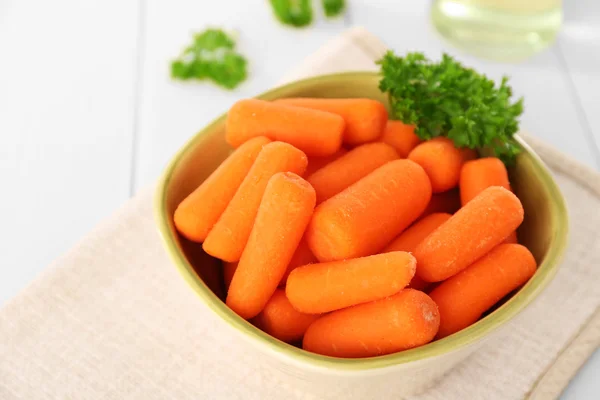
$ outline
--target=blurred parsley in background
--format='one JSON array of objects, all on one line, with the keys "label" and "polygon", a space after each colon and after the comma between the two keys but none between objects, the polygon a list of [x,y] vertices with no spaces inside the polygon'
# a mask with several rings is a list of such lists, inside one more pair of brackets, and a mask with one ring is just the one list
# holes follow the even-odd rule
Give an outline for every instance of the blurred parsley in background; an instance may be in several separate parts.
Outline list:
[{"label": "blurred parsley in background", "polygon": [[[234,39],[221,29],[212,28],[199,33],[194,34],[192,43],[184,49],[180,56],[171,62],[171,78],[178,80],[209,80],[226,89],[233,89],[247,79],[247,61],[245,57],[238,53],[235,49],[236,44]],[[275,17],[282,23],[297,28],[305,27],[313,23],[313,9],[312,0],[269,0]],[[320,0],[326,17],[335,17],[341,15],[345,10],[346,5],[345,0]]]},{"label": "blurred parsley in background", "polygon": [[345,10],[345,0],[322,0],[322,4],[324,9],[324,12],[327,17],[335,17],[341,15]]},{"label": "blurred parsley in background", "polygon": [[171,78],[182,80],[209,80],[227,89],[234,89],[247,78],[247,60],[235,51],[235,40],[221,29],[208,29],[201,33],[194,34],[192,44],[185,48],[180,57],[173,61],[171,65]]},{"label": "blurred parsley in background", "polygon": [[[311,24],[313,20],[313,11],[312,0],[270,0],[272,9],[276,17],[281,23],[298,28],[307,26]],[[345,10],[345,0],[321,0],[325,16],[329,18],[341,15]]]},{"label": "blurred parsley in background", "polygon": [[303,27],[311,24],[313,19],[313,13],[311,0],[270,0],[270,3],[276,18],[282,23],[288,25],[295,27]]}]

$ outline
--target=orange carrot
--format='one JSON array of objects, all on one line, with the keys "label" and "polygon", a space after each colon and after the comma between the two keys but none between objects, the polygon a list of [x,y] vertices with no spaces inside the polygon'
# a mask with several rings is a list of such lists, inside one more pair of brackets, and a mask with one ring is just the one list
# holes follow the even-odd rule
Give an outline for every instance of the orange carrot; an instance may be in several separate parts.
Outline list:
[{"label": "orange carrot", "polygon": [[[493,186],[501,186],[508,190],[512,190],[510,184],[507,170],[503,162],[499,159],[495,157],[487,157],[479,159],[465,162],[461,171],[459,184],[461,201],[462,205],[464,205],[486,188]],[[518,243],[516,231],[506,238],[505,243]]]},{"label": "orange carrot", "polygon": [[342,117],[345,122],[345,128],[343,136],[343,142],[352,145],[357,145],[373,141],[379,138],[383,132],[388,116],[386,108],[381,102],[364,98],[286,98],[277,100],[278,103],[289,105],[314,109],[333,113]]},{"label": "orange carrot", "polygon": [[485,189],[491,186],[500,186],[511,191],[507,170],[503,162],[499,159],[495,157],[487,157],[465,162],[461,170],[459,183],[461,202],[463,206]]},{"label": "orange carrot", "polygon": [[432,232],[438,227],[448,220],[453,215],[445,213],[434,213],[423,218],[416,222],[410,227],[404,231],[389,244],[384,248],[383,252],[400,251],[413,252],[418,245],[420,243]]},{"label": "orange carrot", "polygon": [[184,237],[196,242],[203,242],[208,234],[227,206],[247,174],[263,146],[271,141],[265,137],[256,137],[239,147],[201,184],[179,204],[174,213],[174,223],[177,229]]},{"label": "orange carrot", "polygon": [[315,264],[300,267],[291,272],[286,285],[286,295],[296,310],[310,314],[317,314],[337,310],[351,306],[376,300],[395,294],[406,286],[414,276],[416,265],[416,259],[408,253],[399,251],[359,258]]},{"label": "orange carrot", "polygon": [[230,285],[226,301],[227,305],[244,319],[251,319],[260,313],[277,288],[311,218],[316,200],[314,189],[304,180],[294,173],[276,173],[268,182],[249,238]]},{"label": "orange carrot", "polygon": [[[317,262],[316,258],[312,253],[309,248],[306,240],[302,239],[293,255],[291,260],[286,269],[285,273],[280,282],[279,286],[285,286],[288,277],[291,271],[300,266],[311,264]],[[232,263],[225,262],[223,268],[224,279],[226,290],[228,290],[230,283],[237,268],[238,262]]]},{"label": "orange carrot", "polygon": [[303,349],[316,353],[329,356],[348,358],[358,358],[384,355],[420,346],[430,342],[437,333],[440,321],[440,316],[436,305],[430,297],[424,293],[413,289],[404,289],[393,296],[333,312],[323,316],[310,325],[304,336],[303,343]]},{"label": "orange carrot", "polygon": [[[412,253],[418,245],[421,242],[432,232],[438,227],[449,219],[452,215],[445,213],[433,213],[419,220],[403,232],[386,247],[383,251],[385,253],[393,251],[403,251]],[[410,282],[409,287],[419,290],[426,290],[430,283],[423,281],[416,274]]]},{"label": "orange carrot", "polygon": [[433,213],[446,213],[453,214],[460,209],[461,205],[459,193],[458,189],[453,189],[448,191],[440,193],[433,194],[430,201],[427,206],[427,207],[420,217],[423,218]]},{"label": "orange carrot", "polygon": [[285,286],[290,273],[298,267],[310,264],[317,262],[316,257],[312,253],[304,237],[297,248],[293,255],[291,260],[287,267],[286,271],[280,283],[280,286]]},{"label": "orange carrot", "polygon": [[478,320],[481,315],[509,293],[529,280],[536,270],[536,262],[533,256],[526,247],[516,244],[501,244],[473,264],[454,276],[443,282],[430,293],[431,298],[435,301],[438,306],[441,320],[438,338],[448,336],[469,326]]},{"label": "orange carrot", "polygon": [[342,156],[348,152],[345,148],[342,147],[335,153],[329,156],[319,157],[310,157],[308,160],[308,165],[304,175],[307,177],[312,175],[313,173],[322,168],[331,162],[337,159]]},{"label": "orange carrot", "polygon": [[396,151],[390,146],[384,143],[378,142],[373,143],[368,143],[355,148],[341,157],[325,166],[313,174],[308,177],[308,181],[316,191],[318,204],[328,199],[359,180],[378,168],[390,161],[398,159]]},{"label": "orange carrot", "polygon": [[225,287],[227,292],[229,289],[230,284],[232,280],[238,265],[238,262],[223,262],[223,274]]},{"label": "orange carrot", "polygon": [[520,201],[513,193],[501,187],[491,187],[486,189],[468,203],[434,231],[417,246],[414,253],[418,263],[418,269],[417,273],[424,281],[433,282],[444,280],[459,272],[484,255],[501,242],[523,222],[524,211]]},{"label": "orange carrot", "polygon": [[475,158],[476,154],[471,149],[459,149],[455,147],[453,141],[444,137],[439,137],[423,142],[414,148],[407,157],[423,167],[427,173],[431,181],[433,194],[447,191],[457,186],[459,180],[461,168],[463,164],[466,160]]},{"label": "orange carrot", "polygon": [[381,140],[395,148],[400,158],[407,158],[409,154],[422,140],[415,134],[415,126],[405,124],[401,121],[395,120],[389,120],[387,123],[383,134]]},{"label": "orange carrot", "polygon": [[287,298],[283,289],[277,289],[264,308],[255,318],[253,322],[257,327],[272,336],[282,341],[290,343],[300,340],[310,325],[319,318],[319,315],[304,314],[294,309]]},{"label": "orange carrot", "polygon": [[417,218],[425,208],[431,197],[430,183],[424,170],[417,164],[409,160],[394,160],[379,168],[333,197],[322,203],[316,208],[306,234],[307,241],[314,255],[322,262],[359,257],[375,254]]},{"label": "orange carrot", "polygon": [[252,137],[264,136],[291,144],[311,156],[327,156],[335,153],[341,146],[344,127],[344,119],[338,115],[327,112],[254,99],[247,99],[236,102],[228,113],[226,124],[226,140],[232,147],[237,147]]},{"label": "orange carrot", "polygon": [[225,261],[232,262],[238,261],[249,237],[265,188],[270,178],[277,173],[287,171],[302,175],[307,165],[307,159],[305,154],[291,145],[283,142],[273,142],[264,146],[247,175],[229,204],[205,240],[203,246],[206,252]]}]

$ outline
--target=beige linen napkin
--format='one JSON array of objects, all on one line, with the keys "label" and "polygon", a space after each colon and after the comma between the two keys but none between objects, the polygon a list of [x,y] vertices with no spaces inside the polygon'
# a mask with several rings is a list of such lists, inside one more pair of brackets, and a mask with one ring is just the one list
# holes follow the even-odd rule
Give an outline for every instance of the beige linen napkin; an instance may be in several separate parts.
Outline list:
[{"label": "beige linen napkin", "polygon": [[[279,380],[264,365],[257,365],[246,345],[205,307],[179,276],[162,247],[152,217],[152,194],[149,189],[138,195],[92,232],[0,311],[0,399],[254,399],[293,399],[320,398],[293,379]],[[563,264],[554,281],[532,306],[512,321],[511,325],[426,392],[409,399],[547,399],[557,397],[577,370],[600,343],[600,267],[600,175],[528,136],[528,141],[551,168],[567,200],[571,221],[570,243]],[[386,49],[380,41],[362,29],[353,29],[329,43],[290,75],[289,79],[332,71],[375,69],[373,62]],[[332,387],[330,399],[355,399],[357,395]],[[382,399],[391,397],[374,389],[371,399]]]}]

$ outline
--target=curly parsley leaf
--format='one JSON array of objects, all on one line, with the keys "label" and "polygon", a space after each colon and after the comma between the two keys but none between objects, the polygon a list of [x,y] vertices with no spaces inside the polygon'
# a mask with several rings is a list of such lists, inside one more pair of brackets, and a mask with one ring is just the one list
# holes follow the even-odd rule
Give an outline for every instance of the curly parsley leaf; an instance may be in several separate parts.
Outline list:
[{"label": "curly parsley leaf", "polygon": [[185,48],[180,57],[171,62],[171,75],[173,79],[186,80],[210,80],[226,89],[233,89],[247,79],[247,60],[235,51],[235,41],[221,29],[208,29],[203,32],[193,35],[193,42]]},{"label": "curly parsley leaf", "polygon": [[454,141],[456,147],[467,147],[473,149],[489,149],[507,164],[511,164],[521,148],[513,137],[519,127],[518,117],[523,113],[523,98],[511,103],[512,90],[508,83],[508,78],[504,77],[499,86],[485,76],[463,65],[447,54],[443,54],[442,61],[432,62],[421,53],[409,53],[402,57],[397,56],[389,50],[377,63],[381,69],[382,78],[378,88],[388,95],[392,111],[392,117],[408,124],[416,125],[416,133],[422,139],[426,140],[439,136],[446,136]]},{"label": "curly parsley leaf", "polygon": [[322,0],[322,5],[324,10],[325,16],[330,18],[335,17],[340,15],[344,12],[346,4],[345,5],[345,0]]},{"label": "curly parsley leaf", "polygon": [[296,27],[302,27],[310,25],[313,19],[313,12],[311,0],[270,0],[273,11],[279,21],[284,24]]}]

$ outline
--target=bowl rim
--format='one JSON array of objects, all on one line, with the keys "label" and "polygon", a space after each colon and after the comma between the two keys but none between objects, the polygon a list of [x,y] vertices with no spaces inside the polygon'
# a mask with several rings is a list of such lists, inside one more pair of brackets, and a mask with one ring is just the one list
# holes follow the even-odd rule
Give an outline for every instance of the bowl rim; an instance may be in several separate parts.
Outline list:
[{"label": "bowl rim", "polygon": [[[164,246],[180,274],[210,309],[232,328],[259,347],[277,357],[284,356],[288,361],[307,367],[345,372],[361,372],[405,364],[453,352],[486,338],[493,331],[499,328],[518,314],[538,296],[554,277],[562,260],[567,243],[568,231],[568,213],[563,196],[547,167],[541,159],[517,134],[516,139],[533,160],[533,169],[547,187],[553,201],[550,206],[557,219],[557,229],[553,233],[553,242],[558,245],[551,246],[543,262],[539,265],[535,275],[513,296],[500,307],[474,324],[454,334],[419,347],[387,355],[355,359],[338,358],[311,353],[278,340],[255,327],[249,322],[241,318],[230,309],[214,294],[198,276],[178,246],[177,239],[173,236],[166,205],[167,189],[175,169],[182,158],[190,149],[201,143],[205,134],[212,131],[226,120],[226,111],[202,129],[184,144],[167,165],[155,190],[153,209],[156,224]],[[262,93],[254,98],[269,100],[276,98],[289,91],[322,83],[333,83],[350,79],[373,79],[380,76],[378,72],[363,71],[327,74],[299,80],[283,85]]]}]

